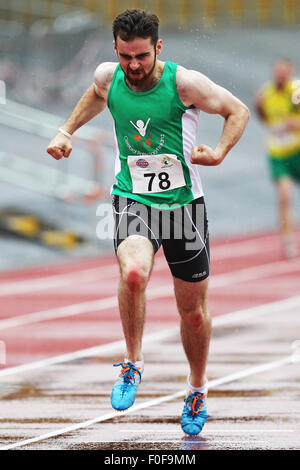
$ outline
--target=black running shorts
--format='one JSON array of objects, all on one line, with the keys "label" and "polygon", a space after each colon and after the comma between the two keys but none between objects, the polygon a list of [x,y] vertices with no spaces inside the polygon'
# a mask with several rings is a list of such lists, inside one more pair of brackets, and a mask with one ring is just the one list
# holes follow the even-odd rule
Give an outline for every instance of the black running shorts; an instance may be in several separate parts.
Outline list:
[{"label": "black running shorts", "polygon": [[164,209],[159,210],[130,199],[114,195],[112,201],[115,224],[114,233],[114,245],[116,253],[121,242],[131,235],[138,235],[146,237],[152,243],[155,254],[162,245],[167,262],[173,276],[182,280],[190,282],[197,282],[206,279],[209,275],[210,258],[209,253],[209,238],[207,217],[204,198],[199,198],[187,205],[169,210]]}]

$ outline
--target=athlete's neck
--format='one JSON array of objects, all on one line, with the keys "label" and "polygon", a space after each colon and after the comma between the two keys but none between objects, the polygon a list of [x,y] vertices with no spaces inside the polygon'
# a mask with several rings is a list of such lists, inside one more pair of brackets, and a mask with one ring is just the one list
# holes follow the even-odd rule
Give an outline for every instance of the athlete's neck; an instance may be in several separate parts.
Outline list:
[{"label": "athlete's neck", "polygon": [[288,82],[275,82],[275,88],[278,90],[283,90],[286,86]]},{"label": "athlete's neck", "polygon": [[148,91],[155,87],[160,80],[162,76],[164,67],[164,62],[162,62],[157,60],[154,67],[153,71],[149,77],[139,85],[140,84],[135,84],[131,83],[127,80],[125,75],[125,80],[127,85],[132,91],[137,92],[143,92]]}]

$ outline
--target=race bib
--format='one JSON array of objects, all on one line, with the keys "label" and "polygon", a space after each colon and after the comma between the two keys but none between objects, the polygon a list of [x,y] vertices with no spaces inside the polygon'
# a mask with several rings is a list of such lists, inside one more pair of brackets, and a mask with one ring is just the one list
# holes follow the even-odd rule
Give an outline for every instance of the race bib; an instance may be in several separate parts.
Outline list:
[{"label": "race bib", "polygon": [[186,185],[181,162],[175,155],[167,154],[160,154],[158,155],[128,156],[128,163],[133,185],[132,193],[156,193],[174,189]]},{"label": "race bib", "polygon": [[298,142],[297,134],[293,131],[286,130],[286,129],[284,124],[278,125],[278,124],[270,127],[269,132],[269,143],[271,146],[275,146],[280,148],[295,144]]}]

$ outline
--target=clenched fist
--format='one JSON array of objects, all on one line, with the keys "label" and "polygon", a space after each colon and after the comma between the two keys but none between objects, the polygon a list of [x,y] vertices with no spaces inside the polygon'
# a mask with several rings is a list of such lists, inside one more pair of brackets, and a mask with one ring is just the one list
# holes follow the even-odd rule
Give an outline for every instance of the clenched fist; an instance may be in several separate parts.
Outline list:
[{"label": "clenched fist", "polygon": [[198,164],[206,166],[214,166],[220,164],[222,160],[218,154],[210,147],[205,145],[201,145],[197,147],[193,147],[191,157],[191,163],[196,164]]},{"label": "clenched fist", "polygon": [[64,135],[59,132],[52,140],[47,148],[47,152],[53,157],[57,160],[59,160],[63,157],[68,158],[72,150],[72,146],[70,138]]}]

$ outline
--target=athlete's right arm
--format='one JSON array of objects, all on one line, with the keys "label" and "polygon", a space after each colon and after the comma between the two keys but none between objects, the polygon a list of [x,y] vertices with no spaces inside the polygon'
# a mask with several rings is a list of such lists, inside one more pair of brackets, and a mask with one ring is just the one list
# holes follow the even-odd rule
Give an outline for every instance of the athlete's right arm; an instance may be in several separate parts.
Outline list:
[{"label": "athlete's right arm", "polygon": [[[106,62],[99,65],[96,70],[94,76],[94,82],[83,95],[76,105],[70,116],[61,127],[63,130],[72,135],[76,130],[89,121],[98,114],[103,111],[106,106],[109,88],[117,63]],[[47,149],[48,153],[57,160],[70,155],[72,148],[71,139],[67,136],[60,132],[55,136],[51,141]]]}]

